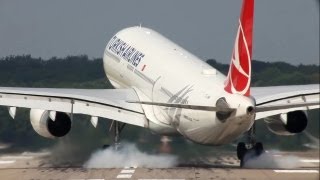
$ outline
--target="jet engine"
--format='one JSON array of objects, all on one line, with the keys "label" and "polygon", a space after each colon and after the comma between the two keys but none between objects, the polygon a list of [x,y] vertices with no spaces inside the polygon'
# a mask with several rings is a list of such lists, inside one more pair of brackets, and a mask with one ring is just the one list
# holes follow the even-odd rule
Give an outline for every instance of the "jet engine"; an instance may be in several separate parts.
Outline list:
[{"label": "jet engine", "polygon": [[305,111],[297,110],[299,111],[294,111],[283,114],[278,115],[267,118],[265,121],[267,124],[268,129],[275,134],[280,135],[288,136],[289,135],[294,135],[294,134],[302,132],[307,127],[308,121],[307,115]]},{"label": "jet engine", "polygon": [[30,114],[30,119],[33,129],[40,135],[47,138],[63,137],[64,136],[70,131],[72,123],[70,116],[66,113],[62,112],[55,112],[55,120],[52,120],[50,116],[50,111],[37,109],[31,109]]}]

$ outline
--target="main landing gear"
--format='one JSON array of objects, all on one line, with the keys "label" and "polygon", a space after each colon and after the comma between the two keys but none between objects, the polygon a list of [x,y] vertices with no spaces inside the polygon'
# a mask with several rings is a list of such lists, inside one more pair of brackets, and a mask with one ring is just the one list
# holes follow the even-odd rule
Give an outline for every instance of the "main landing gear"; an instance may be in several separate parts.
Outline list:
[{"label": "main landing gear", "polygon": [[238,143],[237,148],[237,156],[240,161],[240,167],[244,167],[246,162],[251,159],[256,158],[261,155],[264,151],[263,144],[260,142],[256,142],[255,133],[255,124],[252,126],[247,133],[248,140],[247,144],[243,142]]},{"label": "main landing gear", "polygon": [[[120,135],[126,124],[127,123],[121,123],[117,121],[113,121],[111,125],[110,126],[109,132],[111,132],[113,129],[113,146],[115,150],[118,150],[120,147]],[[105,146],[104,144],[102,148],[105,149],[111,146],[107,144]]]},{"label": "main landing gear", "polygon": [[115,125],[114,126],[114,149],[117,150],[120,148],[120,135],[126,124],[125,123],[121,123],[117,121],[114,121]]}]

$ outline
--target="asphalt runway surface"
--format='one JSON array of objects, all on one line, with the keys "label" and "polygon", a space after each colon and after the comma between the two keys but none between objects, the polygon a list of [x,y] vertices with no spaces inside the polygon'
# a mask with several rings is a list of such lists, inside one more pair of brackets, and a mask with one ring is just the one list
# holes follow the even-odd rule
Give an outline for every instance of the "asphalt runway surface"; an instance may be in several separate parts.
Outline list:
[{"label": "asphalt runway surface", "polygon": [[222,179],[226,180],[233,179],[245,180],[252,179],[301,179],[305,180],[310,179],[319,179],[319,150],[312,150],[314,151],[302,152],[280,152],[272,155],[276,157],[274,158],[283,157],[288,155],[298,157],[299,167],[293,169],[281,168],[263,168],[255,169],[249,168],[247,169],[239,168],[239,162],[236,158],[235,153],[226,153],[218,157],[209,157],[179,164],[179,167],[157,169],[155,168],[144,168],[136,167],[88,169],[81,166],[83,165],[74,165],[54,166],[44,163],[44,159],[48,156],[50,156],[50,152],[30,152],[18,153],[0,154],[0,180],[22,179],[31,180],[46,179],[50,180],[67,179],[89,179],[93,180],[126,179],[155,180],[156,179],[178,180],[187,179]]}]

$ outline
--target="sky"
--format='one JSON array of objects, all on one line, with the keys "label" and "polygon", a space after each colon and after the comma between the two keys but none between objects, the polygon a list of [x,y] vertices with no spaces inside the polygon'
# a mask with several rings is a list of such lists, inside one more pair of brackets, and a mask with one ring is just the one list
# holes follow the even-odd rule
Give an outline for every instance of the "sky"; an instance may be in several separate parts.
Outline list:
[{"label": "sky", "polygon": [[[118,0],[6,0],[0,0],[0,56],[30,54],[35,57],[49,58],[54,56],[61,57],[72,55],[86,54],[91,58],[100,58],[109,39],[118,31],[127,27],[141,25],[153,29],[160,33],[204,60],[212,58],[223,63],[229,63],[236,33],[241,5],[241,0]],[[319,64],[319,0],[255,0],[255,17],[253,59],[272,62],[277,61],[283,61],[293,64]]]}]

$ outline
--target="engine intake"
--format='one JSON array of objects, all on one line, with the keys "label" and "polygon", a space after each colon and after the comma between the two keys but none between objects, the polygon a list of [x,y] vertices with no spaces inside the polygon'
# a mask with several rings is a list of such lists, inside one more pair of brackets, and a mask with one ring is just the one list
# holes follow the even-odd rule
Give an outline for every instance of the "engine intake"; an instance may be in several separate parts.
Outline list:
[{"label": "engine intake", "polygon": [[40,135],[44,137],[50,138],[61,137],[65,136],[70,131],[72,124],[71,118],[68,114],[61,112],[56,112],[56,116],[55,121],[52,120],[49,115],[49,111],[45,110],[35,109],[31,109],[30,114],[30,119],[32,126],[36,132]]},{"label": "engine intake", "polygon": [[303,111],[298,110],[300,111],[294,111],[283,114],[277,115],[269,118],[265,120],[267,124],[268,129],[272,132],[278,135],[294,135],[294,134],[302,132],[306,128],[308,123],[308,119],[306,113]]}]

